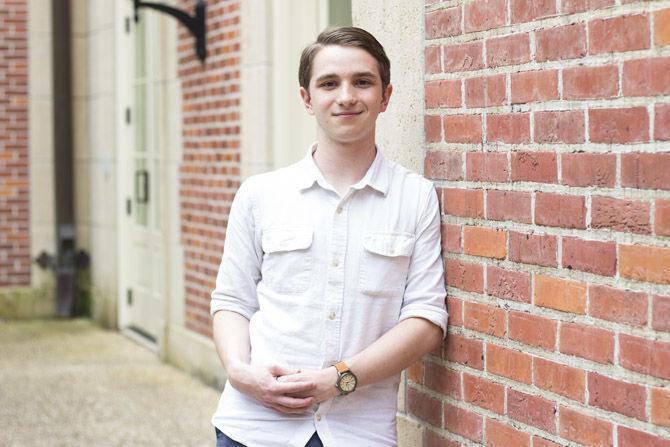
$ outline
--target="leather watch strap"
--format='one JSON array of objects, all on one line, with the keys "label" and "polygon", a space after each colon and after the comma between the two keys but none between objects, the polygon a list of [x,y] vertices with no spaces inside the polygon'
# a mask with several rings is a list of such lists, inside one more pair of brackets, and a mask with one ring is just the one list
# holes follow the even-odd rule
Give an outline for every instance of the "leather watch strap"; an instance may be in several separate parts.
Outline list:
[{"label": "leather watch strap", "polygon": [[349,367],[347,366],[345,362],[339,362],[334,365],[337,371],[341,374],[346,372],[349,371]]}]

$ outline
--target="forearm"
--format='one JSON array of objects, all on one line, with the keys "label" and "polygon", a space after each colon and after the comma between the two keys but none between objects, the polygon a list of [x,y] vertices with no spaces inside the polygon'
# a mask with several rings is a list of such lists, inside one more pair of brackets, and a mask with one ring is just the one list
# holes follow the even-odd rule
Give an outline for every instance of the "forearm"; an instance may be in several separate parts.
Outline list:
[{"label": "forearm", "polygon": [[250,357],[249,324],[249,320],[240,314],[229,311],[219,311],[214,314],[213,323],[213,336],[216,349],[220,359],[230,378],[235,375],[236,370],[249,363]]},{"label": "forearm", "polygon": [[442,330],[427,320],[420,318],[408,318],[397,325],[365,349],[352,357],[344,360],[357,377],[359,386],[375,383],[398,373],[438,346],[442,341]]}]

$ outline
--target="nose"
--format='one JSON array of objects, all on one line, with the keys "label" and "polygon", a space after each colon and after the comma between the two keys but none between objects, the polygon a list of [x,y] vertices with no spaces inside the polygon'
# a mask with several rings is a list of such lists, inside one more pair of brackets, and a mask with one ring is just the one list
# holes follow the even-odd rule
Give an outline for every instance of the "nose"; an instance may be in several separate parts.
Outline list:
[{"label": "nose", "polygon": [[339,104],[344,105],[350,105],[355,103],[356,99],[355,100],[354,90],[352,85],[348,83],[342,83],[338,93],[337,100]]}]

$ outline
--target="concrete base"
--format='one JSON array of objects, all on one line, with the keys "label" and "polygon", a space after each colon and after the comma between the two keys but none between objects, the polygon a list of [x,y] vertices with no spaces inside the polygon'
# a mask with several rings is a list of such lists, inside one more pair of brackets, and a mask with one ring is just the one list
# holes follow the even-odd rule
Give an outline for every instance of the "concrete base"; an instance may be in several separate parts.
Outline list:
[{"label": "concrete base", "polygon": [[226,381],[226,375],[217,354],[212,340],[179,326],[173,325],[168,327],[165,352],[165,361],[189,373],[209,385],[221,390]]},{"label": "concrete base", "polygon": [[45,283],[37,288],[11,288],[0,290],[0,318],[5,319],[20,319],[49,318],[54,317],[56,313],[55,298],[55,288],[53,283]]}]

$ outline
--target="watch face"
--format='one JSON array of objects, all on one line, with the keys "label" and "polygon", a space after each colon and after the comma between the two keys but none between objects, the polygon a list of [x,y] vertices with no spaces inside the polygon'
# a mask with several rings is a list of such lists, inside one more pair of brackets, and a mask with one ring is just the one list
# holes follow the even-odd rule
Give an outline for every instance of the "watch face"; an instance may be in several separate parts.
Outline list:
[{"label": "watch face", "polygon": [[351,392],[355,389],[356,385],[356,379],[353,375],[349,373],[344,373],[341,378],[339,384],[341,390],[346,393]]}]

